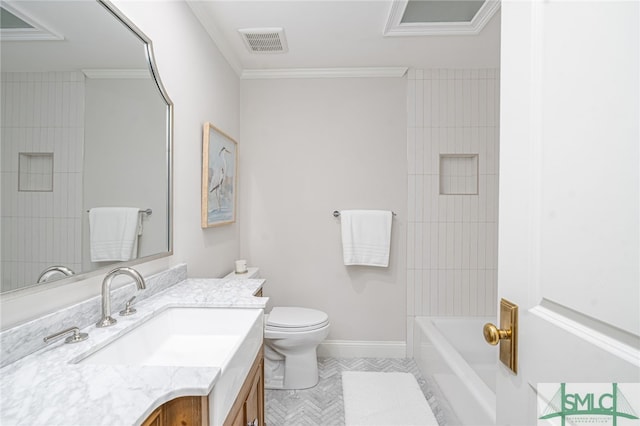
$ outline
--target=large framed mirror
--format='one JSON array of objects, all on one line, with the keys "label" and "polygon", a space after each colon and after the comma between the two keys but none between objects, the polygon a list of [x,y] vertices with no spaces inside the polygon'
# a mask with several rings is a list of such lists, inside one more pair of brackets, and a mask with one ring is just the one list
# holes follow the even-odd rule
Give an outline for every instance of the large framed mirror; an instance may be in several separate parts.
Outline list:
[{"label": "large framed mirror", "polygon": [[[62,284],[123,264],[131,265],[172,254],[171,190],[172,104],[161,82],[155,65],[151,41],[109,2],[99,0],[69,1],[6,1],[2,2],[0,44],[1,66],[0,236],[0,288],[3,295]],[[111,239],[128,238],[135,246],[126,254],[95,256],[101,238],[111,245]],[[119,223],[98,218],[136,209],[134,235],[119,236]]]}]

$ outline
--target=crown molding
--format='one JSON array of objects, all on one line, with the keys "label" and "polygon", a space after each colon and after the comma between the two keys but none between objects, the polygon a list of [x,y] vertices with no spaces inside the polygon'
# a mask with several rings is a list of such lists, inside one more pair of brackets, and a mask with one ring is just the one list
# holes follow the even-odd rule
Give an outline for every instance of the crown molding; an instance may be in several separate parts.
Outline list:
[{"label": "crown molding", "polygon": [[151,75],[148,69],[82,69],[82,71],[87,78],[92,79],[150,79]]},{"label": "crown molding", "polygon": [[4,41],[55,41],[64,40],[64,38],[41,29],[32,29],[17,28],[13,29],[4,29],[0,30],[0,38]]},{"label": "crown molding", "polygon": [[493,16],[500,7],[500,0],[486,0],[480,8],[472,20],[468,22],[445,22],[423,23],[402,23],[401,20],[407,6],[409,0],[393,0],[387,22],[383,31],[383,36],[425,36],[434,35],[438,36],[447,35],[475,35],[479,34],[487,23]]},{"label": "crown molding", "polygon": [[242,71],[241,75],[241,79],[282,79],[305,78],[397,78],[405,76],[408,67],[362,67],[360,68],[306,68],[274,69],[247,69]]}]

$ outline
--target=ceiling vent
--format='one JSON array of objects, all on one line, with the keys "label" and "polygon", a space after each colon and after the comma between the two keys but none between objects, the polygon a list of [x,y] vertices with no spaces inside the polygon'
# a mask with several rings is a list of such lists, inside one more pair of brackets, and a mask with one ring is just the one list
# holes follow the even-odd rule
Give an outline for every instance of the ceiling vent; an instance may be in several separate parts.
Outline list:
[{"label": "ceiling vent", "polygon": [[287,44],[283,28],[251,28],[249,29],[241,29],[237,30],[241,33],[244,42],[251,53],[283,53],[288,51]]}]

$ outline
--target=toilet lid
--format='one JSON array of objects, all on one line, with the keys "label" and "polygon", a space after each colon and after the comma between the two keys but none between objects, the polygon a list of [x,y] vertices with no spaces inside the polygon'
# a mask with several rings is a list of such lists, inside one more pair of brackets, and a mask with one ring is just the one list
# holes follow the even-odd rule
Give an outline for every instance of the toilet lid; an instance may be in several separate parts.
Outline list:
[{"label": "toilet lid", "polygon": [[272,327],[296,329],[321,326],[328,322],[328,315],[321,311],[312,309],[295,307],[274,307],[268,316],[267,321],[267,327]]}]

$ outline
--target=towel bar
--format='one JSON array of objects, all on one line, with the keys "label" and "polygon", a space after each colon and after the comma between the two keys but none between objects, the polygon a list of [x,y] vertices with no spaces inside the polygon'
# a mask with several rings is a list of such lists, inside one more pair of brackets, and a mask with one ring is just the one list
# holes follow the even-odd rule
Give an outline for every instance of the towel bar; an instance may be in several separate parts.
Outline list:
[{"label": "towel bar", "polygon": [[[333,212],[333,216],[337,218],[338,217],[340,217],[340,211],[336,210],[334,211]],[[392,215],[395,216],[396,216],[396,213],[392,211]]]},{"label": "towel bar", "polygon": [[[152,213],[152,209],[150,208],[146,208],[148,209],[140,209],[139,212],[147,215],[151,215]],[[91,212],[89,211],[91,210],[86,210],[87,213]]]}]

